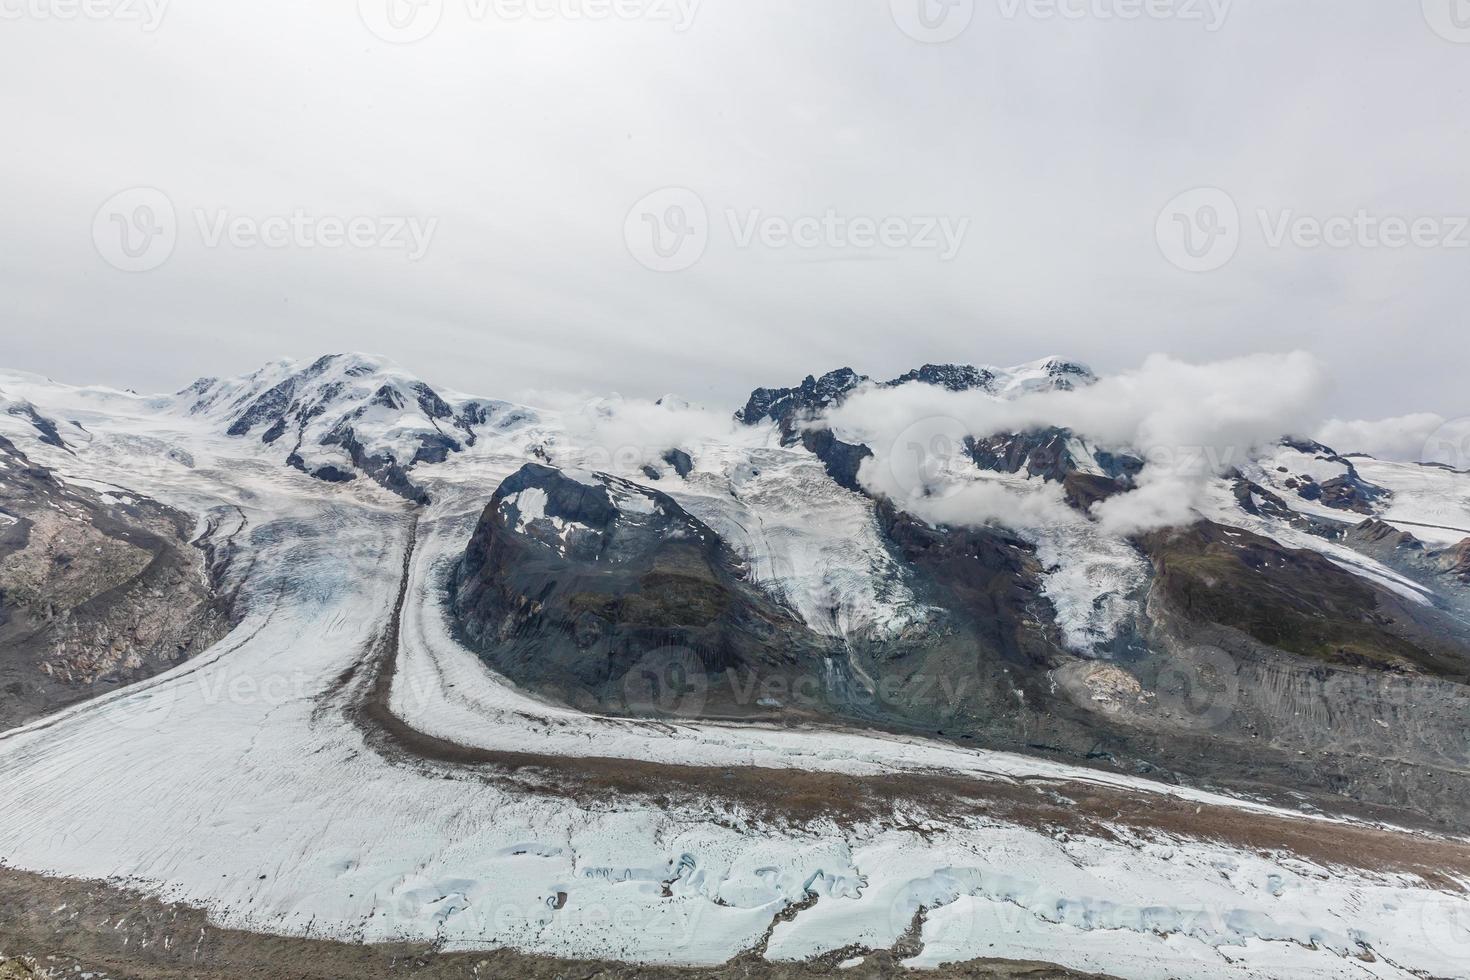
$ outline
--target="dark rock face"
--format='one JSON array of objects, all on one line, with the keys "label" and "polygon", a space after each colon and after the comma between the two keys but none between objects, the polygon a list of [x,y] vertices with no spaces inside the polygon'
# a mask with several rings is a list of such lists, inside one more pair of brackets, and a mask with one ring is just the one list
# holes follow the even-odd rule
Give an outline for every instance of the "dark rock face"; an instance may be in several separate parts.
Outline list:
[{"label": "dark rock face", "polygon": [[[767,420],[777,422],[786,445],[795,444],[797,423],[804,419],[812,418],[837,405],[854,390],[871,379],[848,368],[839,368],[820,377],[808,376],[800,386],[792,388],[759,388],[752,393],[745,407],[735,413],[736,420],[754,426]],[[880,383],[879,387],[895,387],[910,383],[926,383],[957,392],[972,390],[995,391],[996,375],[991,371],[969,365],[947,364],[927,364],[889,381]],[[1092,378],[1087,369],[1069,362],[1054,361],[1047,367],[1059,380],[1058,387],[1070,387],[1071,379]]]},{"label": "dark rock face", "polygon": [[665,463],[671,466],[680,478],[685,479],[693,472],[694,464],[688,453],[676,448],[668,451],[663,454],[662,458]]},{"label": "dark rock face", "polygon": [[866,493],[858,481],[858,471],[863,461],[874,455],[867,446],[851,444],[839,441],[829,429],[804,430],[801,437],[804,447],[823,461],[827,474],[840,486],[858,493]]},{"label": "dark rock face", "polygon": [[869,379],[848,368],[843,368],[824,374],[820,379],[810,375],[796,388],[759,388],[752,393],[745,407],[736,413],[736,419],[745,425],[755,425],[768,420],[776,422],[781,431],[783,444],[791,445],[798,441],[797,425],[801,420],[812,417],[838,404],[850,392]]},{"label": "dark rock face", "polygon": [[1087,451],[1080,447],[1070,430],[1052,427],[1019,433],[1003,433],[980,439],[967,438],[965,448],[978,467],[995,472],[1018,473],[1024,468],[1028,476],[1054,482],[1064,482],[1069,475],[1090,472],[1094,461],[1104,477],[1117,482],[1120,488],[1126,488],[1143,467],[1143,461],[1135,456],[1096,452],[1091,460],[1079,457],[1078,453]]},{"label": "dark rock face", "polygon": [[[834,642],[815,635],[747,580],[741,563],[716,534],[664,494],[607,476],[572,477],[547,466],[528,464],[501,485],[484,512],[455,577],[452,606],[466,638],[495,667],[524,684],[573,703],[638,713],[758,715],[764,709],[749,692],[824,674],[824,660],[837,652]],[[641,680],[648,674],[661,681],[672,670],[688,688],[645,690]]]},{"label": "dark rock face", "polygon": [[1242,510],[1254,516],[1267,516],[1289,521],[1293,520],[1295,516],[1282,497],[1248,479],[1236,469],[1230,474],[1234,496]]},{"label": "dark rock face", "polygon": [[[359,441],[350,425],[340,425],[322,439],[322,445],[338,445],[348,452],[354,466],[384,488],[415,503],[428,504],[430,500],[427,493],[413,483],[408,474],[408,470],[392,457],[385,454],[369,454]],[[334,467],[327,467],[335,472],[340,472]],[[312,474],[322,479],[318,471]]]},{"label": "dark rock face", "polygon": [[977,390],[993,391],[996,379],[994,372],[967,365],[945,364],[941,365],[927,364],[886,383],[886,387],[893,387],[912,382],[918,382],[939,386],[955,392]]}]

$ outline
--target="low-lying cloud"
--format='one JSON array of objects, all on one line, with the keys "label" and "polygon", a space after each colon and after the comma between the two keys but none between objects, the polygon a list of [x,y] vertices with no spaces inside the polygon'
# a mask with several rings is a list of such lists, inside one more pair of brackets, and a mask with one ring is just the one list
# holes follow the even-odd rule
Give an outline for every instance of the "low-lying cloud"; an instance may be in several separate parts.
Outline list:
[{"label": "low-lying cloud", "polygon": [[617,473],[631,473],[646,465],[663,468],[663,454],[678,448],[698,458],[700,448],[712,444],[731,445],[758,444],[766,439],[767,431],[750,429],[735,422],[729,412],[712,411],[670,396],[657,400],[626,398],[616,395],[568,405],[563,417],[569,438],[567,448],[576,452],[579,458],[558,462]]},{"label": "low-lying cloud", "polygon": [[862,466],[859,477],[865,487],[932,523],[1036,527],[1056,518],[1062,498],[1056,486],[1020,488],[978,470],[963,454],[963,438],[1054,427],[1069,429],[1099,449],[1133,452],[1146,460],[1137,489],[1104,502],[1093,511],[1106,530],[1121,535],[1191,522],[1208,481],[1251,459],[1257,450],[1287,435],[1315,432],[1321,421],[1321,406],[1329,385],[1320,361],[1307,352],[1256,355],[1197,365],[1163,355],[1150,356],[1142,366],[1076,390],[1028,393],[1006,401],[980,391],[957,392],[922,384],[859,390],[824,420],[841,439],[870,445],[876,455]]},{"label": "low-lying cloud", "polygon": [[1378,420],[1330,420],[1317,431],[1316,440],[1342,453],[1363,453],[1380,459],[1404,462],[1449,462],[1445,460],[1428,458],[1433,452],[1431,437],[1447,426],[1447,419],[1435,413],[1419,413]]}]

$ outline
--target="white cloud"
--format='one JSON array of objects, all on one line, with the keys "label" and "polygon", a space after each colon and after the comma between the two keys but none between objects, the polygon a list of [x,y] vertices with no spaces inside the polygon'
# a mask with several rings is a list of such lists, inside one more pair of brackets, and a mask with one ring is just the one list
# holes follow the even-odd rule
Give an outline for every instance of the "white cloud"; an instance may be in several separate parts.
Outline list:
[{"label": "white cloud", "polygon": [[1447,419],[1435,413],[1419,413],[1376,420],[1331,420],[1317,430],[1316,440],[1342,453],[1363,453],[1380,459],[1405,462],[1442,461],[1425,458],[1427,445],[1434,434],[1446,425]]},{"label": "white cloud", "polygon": [[[1270,347],[1316,349],[1343,382],[1332,413],[1351,419],[1433,408],[1449,415],[1462,390],[1470,333],[1462,328],[1464,250],[1269,248],[1256,209],[1322,218],[1363,209],[1406,216],[1462,213],[1470,129],[1456,100],[1425,96],[1463,85],[1467,51],[1433,34],[1415,3],[1257,3],[1212,33],[1185,22],[1002,18],[998,4],[975,4],[975,23],[946,45],[918,44],[897,27],[887,3],[701,3],[692,24],[549,19],[470,22],[465,4],[445,3],[443,25],[417,44],[385,45],[364,26],[356,3],[257,2],[172,4],[158,30],[19,17],[0,29],[0,116],[11,151],[1,161],[9,234],[0,239],[0,295],[5,296],[5,364],[80,382],[174,391],[201,374],[236,376],[285,353],[308,361],[329,350],[377,350],[437,384],[498,398],[530,385],[652,396],[674,387],[712,406],[735,408],[754,386],[786,384],[840,365],[891,378],[927,360],[1015,363],[1055,350],[1109,373],[1163,349],[1201,360]],[[422,262],[393,251],[207,248],[195,226],[196,208],[242,215],[407,216],[440,222]],[[866,253],[739,247],[726,212],[792,221],[828,212],[867,219],[970,218],[963,249],[947,263],[929,249]],[[1186,275],[1163,258],[1153,232],[1162,206],[1180,192],[1208,184],[1229,191],[1242,213],[1243,239],[1232,263],[1207,275]],[[177,249],[159,270],[130,276],[106,265],[92,240],[101,203],[133,186],[165,191],[181,216]],[[635,262],[622,233],[633,203],[665,186],[694,189],[709,211],[711,238],[700,262],[682,273],[654,274]]]},{"label": "white cloud", "polygon": [[1321,418],[1320,406],[1328,386],[1322,364],[1309,353],[1256,355],[1197,365],[1162,355],[1150,356],[1141,367],[1077,390],[1033,393],[1006,402],[979,391],[957,393],[922,384],[890,389],[870,388],[857,392],[824,420],[844,440],[868,444],[876,455],[859,473],[866,487],[931,522],[1035,527],[1058,518],[1059,492],[1034,486],[1005,488],[979,472],[963,454],[963,438],[1055,426],[1067,428],[1101,448],[1133,451],[1147,460],[1137,490],[1113,499],[1096,511],[1105,529],[1120,534],[1189,522],[1205,482],[1248,460],[1254,451],[1287,435],[1313,431]]},{"label": "white cloud", "polygon": [[661,456],[669,450],[680,449],[698,458],[701,448],[709,444],[758,446],[770,436],[771,426],[748,427],[737,424],[729,412],[708,410],[669,396],[656,401],[614,395],[602,398],[560,400],[569,439],[564,449],[576,455],[557,462],[616,473],[630,473],[645,465],[666,468]]}]

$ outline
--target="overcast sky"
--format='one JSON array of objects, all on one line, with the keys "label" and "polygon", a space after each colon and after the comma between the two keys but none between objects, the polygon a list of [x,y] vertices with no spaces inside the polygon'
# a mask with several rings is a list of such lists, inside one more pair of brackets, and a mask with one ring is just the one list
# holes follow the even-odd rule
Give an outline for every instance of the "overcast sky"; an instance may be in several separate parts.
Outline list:
[{"label": "overcast sky", "polygon": [[[200,374],[241,374],[269,359],[354,349],[384,354],[432,382],[482,395],[511,396],[531,388],[662,394],[733,406],[751,389],[843,365],[884,377],[935,360],[1009,364],[1059,352],[1107,371],[1134,366],[1155,350],[1193,359],[1305,348],[1328,362],[1336,413],[1364,418],[1418,411],[1468,415],[1469,294],[1470,9],[1441,0],[1059,0],[837,0],[334,0],[172,0],[0,0],[0,108],[6,227],[0,246],[5,365],[73,381],[172,391]],[[1316,242],[1311,224],[1337,218],[1330,244]]]}]

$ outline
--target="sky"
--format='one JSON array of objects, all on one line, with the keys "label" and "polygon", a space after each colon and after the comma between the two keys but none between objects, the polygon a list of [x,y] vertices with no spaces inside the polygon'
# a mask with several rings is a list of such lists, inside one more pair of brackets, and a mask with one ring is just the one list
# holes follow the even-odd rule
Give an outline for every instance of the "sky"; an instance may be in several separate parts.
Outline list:
[{"label": "sky", "polygon": [[271,359],[350,350],[383,354],[436,385],[497,398],[540,389],[663,395],[734,408],[754,386],[785,384],[841,365],[886,378],[929,360],[1008,365],[1058,353],[1109,373],[1138,367],[1153,353],[1195,362],[1303,350],[1325,363],[1328,413],[1355,420],[1423,413],[1469,416],[1470,294],[1470,112],[1470,4],[1459,0],[978,0],[254,0],[0,0],[0,191],[9,228],[0,241],[4,365],[75,382],[174,391],[200,375],[240,375]]}]

